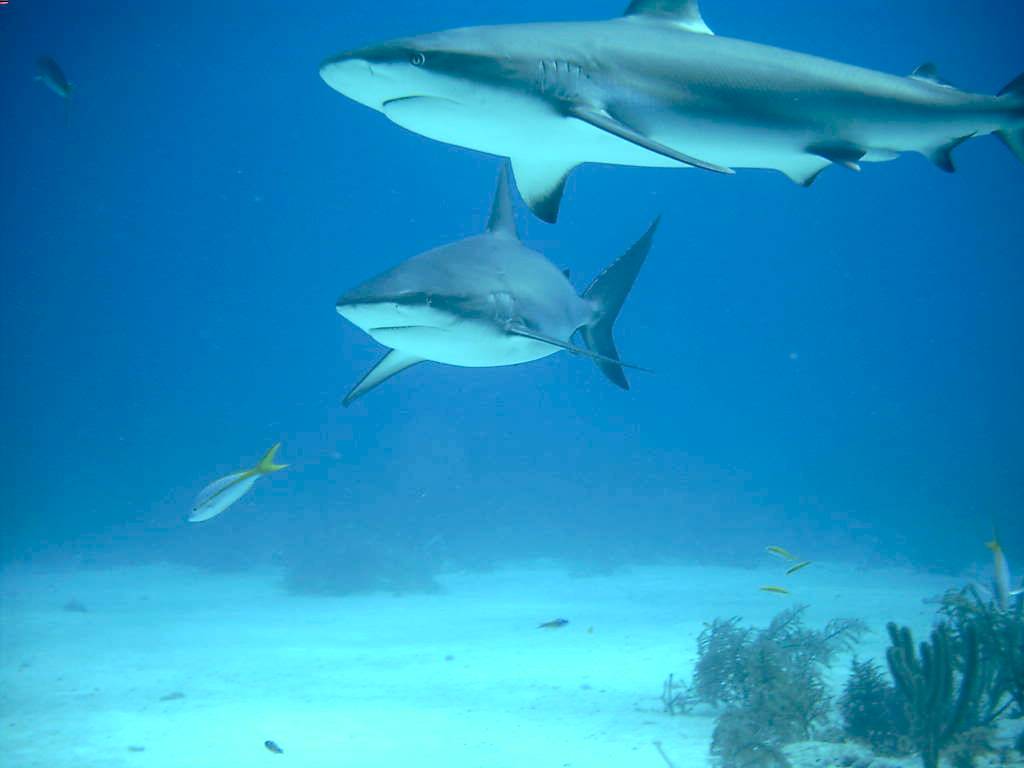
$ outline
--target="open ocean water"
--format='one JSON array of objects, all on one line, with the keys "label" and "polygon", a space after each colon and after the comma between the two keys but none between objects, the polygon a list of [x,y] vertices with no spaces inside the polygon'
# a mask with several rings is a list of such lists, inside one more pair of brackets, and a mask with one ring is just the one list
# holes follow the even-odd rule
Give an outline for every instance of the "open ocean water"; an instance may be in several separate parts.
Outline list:
[{"label": "open ocean water", "polygon": [[[956,174],[944,174],[917,153],[852,171],[831,167],[807,190],[775,171],[740,169],[737,174],[586,164],[570,175],[557,226],[543,222],[513,195],[519,234],[582,290],[662,216],[650,253],[614,327],[619,354],[652,372],[628,370],[629,391],[614,387],[587,358],[562,352],[518,366],[463,368],[426,361],[343,407],[342,399],[385,349],[334,310],[339,296],[413,255],[485,230],[502,159],[418,136],[329,88],[317,73],[325,57],[388,39],[463,26],[614,18],[624,2],[351,2],[81,3],[16,0],[0,4],[0,181],[0,358],[4,437],[0,442],[0,764],[20,766],[248,766],[269,758],[298,765],[594,766],[753,765],[709,749],[721,710],[704,703],[681,717],[664,712],[657,693],[668,672],[690,679],[704,622],[736,616],[763,628],[779,610],[807,603],[809,627],[846,615],[867,621],[866,655],[885,669],[886,621],[909,625],[925,640],[943,590],[977,583],[982,600],[998,604],[998,563],[984,544],[997,535],[1014,588],[1024,570],[1024,268],[1023,167],[996,137],[979,137],[955,149]],[[1009,1],[783,2],[704,0],[703,17],[717,33],[904,76],[926,61],[960,89],[993,95],[1023,71],[1024,4]],[[256,463],[275,442],[283,465],[213,520],[187,521],[204,486]],[[1008,688],[989,752],[1014,765],[1021,713]],[[36,78],[41,57],[52,57],[71,85],[66,99]],[[813,565],[787,576],[765,547],[780,546]],[[798,741],[820,740],[842,720],[834,709]],[[845,655],[831,680],[834,705],[849,665]],[[1024,632],[1013,647],[1024,679]],[[778,581],[790,595],[762,592]]]}]

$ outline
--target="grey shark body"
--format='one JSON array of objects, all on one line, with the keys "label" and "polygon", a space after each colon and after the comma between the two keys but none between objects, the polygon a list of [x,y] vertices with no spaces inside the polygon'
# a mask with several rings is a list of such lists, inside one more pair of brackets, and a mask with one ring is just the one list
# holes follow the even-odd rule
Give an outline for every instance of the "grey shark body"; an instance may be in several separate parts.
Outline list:
[{"label": "grey shark body", "polygon": [[[346,405],[372,388],[414,364],[427,360],[462,367],[486,367],[511,365],[539,359],[563,350],[591,357],[611,381],[624,388],[629,387],[621,367],[637,367],[620,362],[611,334],[612,325],[647,255],[658,222],[633,247],[594,281],[582,297],[577,294],[566,276],[545,257],[522,243],[516,231],[507,176],[502,170],[487,232],[419,254],[340,297],[336,311],[390,350],[345,397]],[[577,330],[582,334],[584,347],[572,343]]]},{"label": "grey shark body", "polygon": [[531,208],[544,220],[555,221],[566,176],[583,162],[644,166],[689,166],[730,174],[734,168],[773,168],[808,186],[825,167],[835,164],[857,171],[862,161],[885,161],[909,150],[925,154],[944,170],[952,171],[951,150],[969,137],[997,132],[1015,154],[1024,161],[1024,75],[995,96],[966,93],[942,81],[932,65],[924,65],[905,78],[759,44],[713,35],[702,20],[696,0],[633,0],[624,17],[605,21],[526,24],[457,29],[387,42],[330,58],[321,65],[321,76],[335,90],[382,113],[402,127],[437,140],[511,158],[518,187]]}]

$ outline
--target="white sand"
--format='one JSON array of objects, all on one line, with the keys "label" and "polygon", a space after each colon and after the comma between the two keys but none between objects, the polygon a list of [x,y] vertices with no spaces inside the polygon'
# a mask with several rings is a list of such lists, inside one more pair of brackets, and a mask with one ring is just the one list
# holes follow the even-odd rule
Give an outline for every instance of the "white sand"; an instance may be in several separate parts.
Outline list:
[{"label": "white sand", "polygon": [[[541,768],[665,768],[652,742],[659,741],[678,768],[707,766],[713,713],[671,717],[661,712],[660,685],[669,672],[688,678],[702,621],[735,615],[761,627],[784,606],[807,602],[812,627],[838,616],[862,617],[877,631],[862,645],[860,656],[880,656],[886,644],[884,622],[895,618],[921,632],[929,628],[935,607],[921,603],[956,582],[906,571],[863,570],[817,564],[796,576],[780,578],[778,566],[766,571],[686,567],[639,568],[599,578],[573,578],[553,566],[443,577],[444,594],[337,598],[292,596],[283,592],[277,572],[231,576],[171,567],[41,574],[8,569],[0,581],[0,760],[4,768],[122,766],[192,768],[275,765],[350,767]],[[793,586],[792,598],[764,594],[757,587],[773,582]],[[537,623],[560,616],[571,620],[563,630],[538,630]],[[286,751],[275,756],[262,745],[271,738]],[[81,601],[87,613],[63,610],[70,599]],[[160,701],[174,691],[185,697]]]}]

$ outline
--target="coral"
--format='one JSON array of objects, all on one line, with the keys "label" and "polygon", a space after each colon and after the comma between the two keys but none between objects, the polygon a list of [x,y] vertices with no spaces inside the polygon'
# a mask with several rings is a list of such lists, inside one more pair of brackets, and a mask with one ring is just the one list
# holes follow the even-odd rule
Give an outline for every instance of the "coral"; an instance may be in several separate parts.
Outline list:
[{"label": "coral", "polygon": [[931,642],[920,643],[920,659],[915,653],[910,629],[890,622],[887,627],[892,645],[887,651],[887,661],[898,691],[905,698],[910,737],[920,753],[924,768],[937,768],[940,752],[969,727],[970,714],[977,705],[978,689],[978,651],[977,636],[972,624],[964,628],[962,651],[963,665],[957,694],[954,699],[954,666],[950,648],[950,633],[945,624],[932,631]]},{"label": "coral", "polygon": [[810,738],[816,727],[827,720],[830,702],[823,675],[838,651],[848,649],[865,630],[864,624],[855,620],[830,621],[824,630],[810,630],[803,626],[804,606],[778,614],[768,627],[760,630],[742,627],[739,619],[717,620],[707,626],[698,638],[698,659],[690,692],[691,700],[725,707],[714,732],[712,751],[724,765],[732,767],[785,766],[787,762],[781,751],[781,746],[794,741]]},{"label": "coral", "polygon": [[901,696],[885,677],[881,668],[871,660],[861,662],[854,659],[851,666],[851,671],[838,702],[838,708],[843,724],[844,735],[856,741],[867,744],[878,754],[894,756],[906,754],[908,750],[906,737],[909,727]]},{"label": "coral", "polygon": [[771,724],[760,719],[756,713],[737,708],[726,711],[721,715],[714,731],[711,752],[727,768],[790,768],[791,764],[782,752],[778,737]]},{"label": "coral", "polygon": [[663,687],[661,699],[664,707],[664,711],[670,715],[683,714],[688,712],[696,701],[695,697],[690,686],[676,680],[674,674],[670,674],[663,683]]},{"label": "coral", "polygon": [[962,589],[948,591],[941,599],[939,611],[951,628],[951,644],[957,669],[961,670],[966,631],[970,627],[976,635],[979,651],[978,675],[980,696],[971,720],[977,725],[991,725],[1005,713],[1012,713],[1019,717],[1024,715],[1024,604],[1019,599],[1013,608],[1006,610],[1000,608],[995,599],[985,600],[973,584]]}]

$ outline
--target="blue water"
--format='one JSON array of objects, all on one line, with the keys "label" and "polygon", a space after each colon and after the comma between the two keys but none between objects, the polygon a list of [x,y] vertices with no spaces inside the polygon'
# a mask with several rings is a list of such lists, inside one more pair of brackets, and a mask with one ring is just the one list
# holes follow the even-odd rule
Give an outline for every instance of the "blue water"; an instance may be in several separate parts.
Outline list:
[{"label": "blue water", "polygon": [[[1024,169],[994,137],[969,142],[957,151],[958,174],[945,176],[918,155],[868,167],[858,176],[835,168],[805,191],[773,171],[743,171],[731,179],[698,172],[585,166],[572,175],[558,226],[544,225],[518,204],[522,235],[583,287],[662,213],[664,225],[615,329],[621,353],[656,373],[629,373],[632,391],[618,391],[589,362],[563,354],[518,367],[467,370],[426,364],[404,373],[344,410],[339,400],[382,350],[333,311],[338,294],[418,251],[481,231],[486,219],[499,160],[415,136],[327,88],[316,71],[325,55],[396,36],[462,25],[611,17],[624,2],[340,2],[81,3],[14,0],[0,8],[0,54],[3,109],[0,312],[3,410],[2,557],[6,562],[184,562],[219,568],[306,567],[307,587],[340,560],[362,559],[360,569],[427,571],[440,561],[471,568],[544,555],[583,569],[652,561],[750,562],[767,543],[783,543],[817,558],[899,562],[954,572],[988,560],[982,544],[997,519],[1006,551],[1023,563],[1024,442],[1024,268],[1022,264]],[[1024,6],[1016,2],[778,3],[707,1],[704,17],[718,32],[901,74],[930,59],[959,87],[993,94],[1023,69]],[[278,439],[290,469],[267,480],[223,516],[197,527],[184,521],[196,492],[217,477],[252,463]],[[37,57],[58,59],[75,88],[67,120],[61,100],[32,80]]]}]

